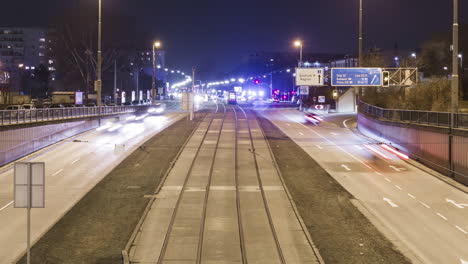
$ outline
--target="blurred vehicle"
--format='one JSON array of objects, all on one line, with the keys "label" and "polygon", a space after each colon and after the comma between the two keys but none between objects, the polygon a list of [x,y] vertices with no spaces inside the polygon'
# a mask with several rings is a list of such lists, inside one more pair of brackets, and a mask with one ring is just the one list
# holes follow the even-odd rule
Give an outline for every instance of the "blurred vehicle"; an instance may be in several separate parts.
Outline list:
[{"label": "blurred vehicle", "polygon": [[228,101],[227,99],[228,104],[237,104],[237,97],[236,92],[229,92],[228,97]]},{"label": "blurred vehicle", "polygon": [[132,105],[132,103],[130,102],[126,102],[122,104],[126,106]]},{"label": "blurred vehicle", "polygon": [[25,109],[30,110],[36,109],[36,106],[33,104],[24,104],[21,106]]},{"label": "blurred vehicle", "polygon": [[96,104],[94,103],[89,103],[84,106],[88,107],[96,107]]},{"label": "blurred vehicle", "polygon": [[111,107],[118,106],[114,103],[110,103],[105,106]]},{"label": "blurred vehicle", "polygon": [[62,108],[65,106],[61,104],[57,104],[53,103],[54,104],[50,104],[49,108]]},{"label": "blurred vehicle", "polygon": [[305,120],[308,122],[312,123],[316,125],[320,124],[321,120],[322,121],[324,120],[318,115],[314,113],[305,113],[304,116]]},{"label": "blurred vehicle", "polygon": [[6,107],[5,110],[21,110],[26,109],[21,105],[10,105]]},{"label": "blurred vehicle", "polygon": [[[25,110],[25,108],[21,105],[10,105],[6,107],[5,110],[8,110],[6,118],[8,118],[8,114],[10,117],[11,118],[15,118],[23,116],[21,112],[25,112],[20,110]],[[26,111],[28,112],[23,114],[27,117],[29,117],[30,113],[30,111]],[[29,116],[28,114],[29,112]]]}]

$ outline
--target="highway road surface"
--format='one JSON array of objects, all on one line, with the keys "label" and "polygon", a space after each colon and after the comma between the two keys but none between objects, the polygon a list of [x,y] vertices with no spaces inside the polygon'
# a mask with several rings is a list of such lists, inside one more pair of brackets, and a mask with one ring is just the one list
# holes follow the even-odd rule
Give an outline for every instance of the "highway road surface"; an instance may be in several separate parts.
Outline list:
[{"label": "highway road surface", "polygon": [[374,142],[348,129],[356,124],[355,115],[327,115],[321,117],[325,120],[318,126],[306,123],[302,113],[293,109],[264,109],[259,112],[269,119],[300,146],[357,199],[356,204],[385,235],[389,238],[415,263],[453,264],[468,263],[468,194],[409,164]]},{"label": "highway road surface", "polygon": [[[131,116],[126,120],[114,124],[104,125],[99,129],[88,132],[52,146],[24,158],[24,161],[46,162],[46,200],[44,209],[32,209],[32,241],[36,241],[45,233],[92,188],[138,146],[171,124],[183,118],[186,114],[175,112],[171,112],[164,115],[147,115]],[[13,207],[13,172],[11,164],[0,168],[0,263],[12,263],[24,254],[26,249],[26,209],[17,209]]]},{"label": "highway road surface", "polygon": [[220,104],[217,112],[209,114],[196,130],[185,147],[156,197],[135,239],[131,241],[130,256],[131,263],[284,263],[319,263],[319,257],[291,202],[275,167],[266,141],[254,115],[238,107]]}]

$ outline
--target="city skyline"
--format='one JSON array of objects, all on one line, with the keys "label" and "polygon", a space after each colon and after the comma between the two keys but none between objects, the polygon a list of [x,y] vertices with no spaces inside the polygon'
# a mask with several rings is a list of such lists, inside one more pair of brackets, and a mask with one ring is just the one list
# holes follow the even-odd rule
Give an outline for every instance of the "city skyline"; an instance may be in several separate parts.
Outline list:
[{"label": "city skyline", "polygon": [[[277,1],[249,3],[242,1],[235,4],[212,2],[199,3],[195,4],[188,1],[180,3],[153,3],[146,1],[131,3],[124,1],[103,2],[103,25],[106,26],[106,16],[122,16],[135,23],[135,27],[136,45],[143,46],[154,38],[162,39],[168,54],[168,63],[188,70],[194,65],[211,65],[219,71],[230,71],[241,63],[240,56],[256,51],[277,52],[295,52],[291,41],[298,38],[304,40],[304,53],[348,53],[357,54],[358,1],[345,2],[334,0],[323,2],[296,1],[288,4]],[[452,21],[452,4],[448,2],[415,0],[410,3],[400,0],[385,3],[386,10],[382,9],[383,1],[364,1],[364,49],[376,47],[392,50],[397,42],[400,50],[414,50],[435,34],[449,32]],[[53,26],[55,17],[61,10],[72,9],[84,16],[97,16],[97,0],[82,0],[71,4],[53,0],[46,0],[39,3],[27,4],[31,7],[25,10],[19,2],[4,3],[5,10],[13,10],[0,18],[0,26]],[[468,12],[462,5],[460,16],[462,25]]]}]

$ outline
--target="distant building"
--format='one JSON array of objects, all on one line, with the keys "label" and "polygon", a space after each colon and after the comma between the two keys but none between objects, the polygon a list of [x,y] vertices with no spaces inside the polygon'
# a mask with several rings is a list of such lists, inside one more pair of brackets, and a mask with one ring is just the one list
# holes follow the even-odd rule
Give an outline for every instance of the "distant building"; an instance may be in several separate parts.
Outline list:
[{"label": "distant building", "polygon": [[331,68],[342,68],[355,67],[359,67],[359,61],[357,57],[354,57],[346,55],[343,58],[332,60],[328,63],[328,66]]},{"label": "distant building", "polygon": [[10,91],[20,92],[21,89],[19,79],[21,75],[36,68],[41,64],[45,65],[51,72],[55,72],[55,68],[53,31],[43,28],[32,28],[10,27],[0,27],[0,60],[1,70],[9,72],[11,79],[9,87]]}]

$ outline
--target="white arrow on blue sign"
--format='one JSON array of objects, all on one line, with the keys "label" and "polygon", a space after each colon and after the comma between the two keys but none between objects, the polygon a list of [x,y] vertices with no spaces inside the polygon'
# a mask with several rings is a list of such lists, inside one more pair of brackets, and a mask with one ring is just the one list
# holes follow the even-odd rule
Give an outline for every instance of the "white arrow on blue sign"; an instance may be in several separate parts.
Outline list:
[{"label": "white arrow on blue sign", "polygon": [[332,68],[331,71],[332,86],[382,86],[382,68]]}]

